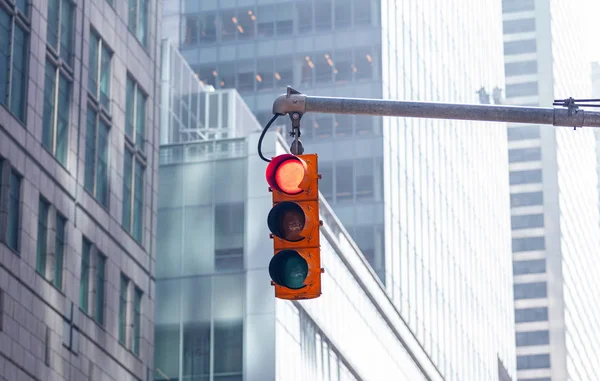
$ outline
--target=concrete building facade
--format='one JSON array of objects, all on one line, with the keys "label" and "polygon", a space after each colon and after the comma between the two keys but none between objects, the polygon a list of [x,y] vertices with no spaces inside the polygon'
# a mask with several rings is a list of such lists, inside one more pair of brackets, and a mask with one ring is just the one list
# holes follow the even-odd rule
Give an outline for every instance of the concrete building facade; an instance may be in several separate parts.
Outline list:
[{"label": "concrete building facade", "polygon": [[0,5],[0,379],[5,381],[28,380],[147,380],[153,363],[154,280],[152,251],[155,240],[158,160],[158,88],[159,22],[161,11],[156,2],[141,0],[132,3],[110,0],[47,1],[1,0]]},{"label": "concrete building facade", "polygon": [[[548,126],[508,125],[513,262],[518,380],[528,381],[587,380],[599,378],[596,355],[600,349],[600,332],[594,321],[600,312],[598,308],[599,292],[596,249],[600,243],[600,223],[598,209],[596,146],[593,129],[578,130]],[[587,48],[577,36],[588,31],[585,21],[573,22],[577,8],[585,9],[586,1],[568,5],[557,1],[535,0],[525,1],[503,0],[503,24],[507,103],[550,107],[554,99],[577,98],[582,100],[591,96],[589,61],[586,57]]]}]

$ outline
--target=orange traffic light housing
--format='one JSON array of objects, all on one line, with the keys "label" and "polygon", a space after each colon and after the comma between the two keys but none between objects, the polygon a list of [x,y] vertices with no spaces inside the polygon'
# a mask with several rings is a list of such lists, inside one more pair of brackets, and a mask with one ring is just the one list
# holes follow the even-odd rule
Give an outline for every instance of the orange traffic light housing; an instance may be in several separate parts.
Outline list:
[{"label": "orange traffic light housing", "polygon": [[267,222],[274,244],[274,255],[269,264],[269,271],[277,298],[289,300],[310,299],[319,297],[321,293],[320,234],[319,229],[321,222],[319,218],[318,163],[318,154],[297,155],[283,154],[272,159],[267,168],[266,177],[272,193],[273,206],[268,216]]}]

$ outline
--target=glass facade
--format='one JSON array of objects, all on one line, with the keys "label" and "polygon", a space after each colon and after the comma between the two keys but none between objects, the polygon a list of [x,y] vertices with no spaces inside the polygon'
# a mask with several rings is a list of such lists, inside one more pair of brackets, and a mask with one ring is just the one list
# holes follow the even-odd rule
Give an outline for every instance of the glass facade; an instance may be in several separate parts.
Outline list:
[{"label": "glass facade", "polygon": [[[591,322],[599,313],[594,292],[588,290],[597,288],[590,249],[598,246],[600,238],[600,217],[598,207],[598,156],[594,132],[548,127],[509,125],[509,133],[511,192],[514,284],[518,376],[520,380],[540,379],[549,380],[586,380],[600,377],[594,359],[600,345],[600,332]],[[588,30],[585,18],[579,23],[573,23],[574,10],[556,1],[526,2],[515,8],[511,2],[503,1],[505,42],[505,54],[507,82],[511,83],[513,92],[507,94],[507,102],[514,104],[550,106],[555,98],[564,98],[576,93],[575,98],[585,98],[591,95],[588,50],[583,42],[570,43],[574,37]],[[577,3],[584,8],[588,3],[584,0]],[[571,196],[577,191],[577,199]]]}]

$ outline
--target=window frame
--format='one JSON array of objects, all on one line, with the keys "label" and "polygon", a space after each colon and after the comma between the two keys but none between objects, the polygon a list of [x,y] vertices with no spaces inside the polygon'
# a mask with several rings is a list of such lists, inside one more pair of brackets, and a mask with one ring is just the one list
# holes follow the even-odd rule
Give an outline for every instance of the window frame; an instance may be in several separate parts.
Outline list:
[{"label": "window frame", "polygon": [[[105,117],[104,113],[99,110],[94,108],[94,105],[88,102],[88,107],[86,111],[86,140],[89,139],[87,135],[89,131],[88,118],[88,114],[93,111],[94,115],[94,154],[93,173],[89,175],[87,170],[86,173],[87,176],[93,176],[93,180],[92,189],[88,189],[86,179],[84,175],[84,188],[101,206],[107,210],[110,208],[110,190],[111,190],[109,173],[110,169],[110,162],[111,156],[110,141],[112,126],[110,122]],[[104,179],[106,182],[106,200],[99,199],[98,192],[98,164],[100,160],[99,148],[99,140],[101,124],[102,122],[107,127],[106,140],[106,175]],[[85,160],[89,159],[87,151],[88,147],[86,142],[86,147]]]},{"label": "window frame", "polygon": [[[89,49],[92,50],[92,36],[98,40],[96,47],[97,53],[95,68],[95,81],[96,87],[95,92],[90,91],[91,70],[90,57],[90,52],[88,52],[88,82],[87,86],[88,98],[94,105],[96,109],[103,112],[106,116],[108,120],[111,120],[111,108],[113,85],[112,87],[113,64],[114,50],[109,46],[106,43],[97,30],[90,26],[90,42]],[[103,93],[101,83],[103,71],[102,59],[105,53],[109,55],[108,73],[105,74],[108,76],[108,89],[105,95],[107,98],[107,105],[103,104],[102,97]]]},{"label": "window frame", "polygon": [[[6,90],[5,99],[0,99],[0,104],[24,126],[27,122],[27,109],[28,87],[30,51],[31,19],[30,21],[30,6],[27,2],[25,12],[18,6],[18,0],[14,2],[4,0],[0,0],[0,12],[5,12],[9,20],[10,36],[8,36],[8,57],[6,79]],[[21,103],[19,110],[15,110],[13,94],[13,83],[15,75],[15,67],[14,63],[15,51],[15,31],[17,27],[21,29],[24,35],[23,48],[24,55],[23,60],[23,71],[20,79],[22,82],[22,99],[18,99]]]},{"label": "window frame", "polygon": [[[49,64],[52,68],[54,73],[52,99],[51,121],[48,123],[44,121],[42,128],[42,147],[48,151],[57,161],[61,165],[66,168],[68,165],[69,140],[71,119],[71,110],[73,83],[73,78],[71,69],[66,67],[60,58],[57,62],[56,57],[54,57],[47,53],[46,60],[45,73],[48,69]],[[67,106],[65,127],[66,129],[63,158],[59,157],[58,147],[59,143],[59,112],[62,108],[60,104],[61,86],[61,78],[66,79]],[[49,78],[45,75],[44,88],[44,98],[46,97],[46,90]],[[44,108],[42,120],[45,120],[46,111],[46,99],[44,99]],[[46,141],[47,133],[51,138],[51,142]]]},{"label": "window frame", "polygon": [[[127,0],[128,10],[127,21],[127,25],[128,29],[139,43],[145,48],[149,47],[148,46],[148,32],[149,22],[148,18],[150,11],[150,2],[147,0]],[[142,20],[145,20],[145,26],[144,24],[143,34],[140,39],[139,33],[140,33],[139,26]],[[135,19],[135,25],[131,26],[132,18],[132,12],[134,13]],[[142,3],[145,5],[145,9],[141,9]],[[142,10],[145,14],[145,18],[142,18]],[[135,2],[135,6],[132,5],[132,2]]]}]

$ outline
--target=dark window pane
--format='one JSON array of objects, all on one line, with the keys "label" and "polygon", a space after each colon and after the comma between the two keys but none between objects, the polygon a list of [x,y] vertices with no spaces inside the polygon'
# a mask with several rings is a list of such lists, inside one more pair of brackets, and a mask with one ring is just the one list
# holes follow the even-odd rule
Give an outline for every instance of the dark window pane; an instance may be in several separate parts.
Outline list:
[{"label": "dark window pane", "polygon": [[79,305],[82,310],[86,313],[88,313],[89,309],[88,301],[89,283],[90,255],[91,243],[83,237],[82,248],[82,258],[81,267],[80,286]]},{"label": "dark window pane", "polygon": [[510,84],[506,86],[506,97],[514,97],[533,96],[538,95],[538,82],[526,82],[528,83]]},{"label": "dark window pane", "polygon": [[550,356],[547,354],[542,354],[540,355],[523,355],[517,356],[517,370],[532,369],[539,369],[550,368]]},{"label": "dark window pane", "polygon": [[315,121],[314,125],[315,129],[315,136],[319,138],[330,138],[333,134],[333,123],[334,123],[332,115],[319,115],[315,117]]},{"label": "dark window pane", "polygon": [[544,282],[535,282],[533,283],[528,283],[514,284],[514,299],[517,300],[524,299],[547,298],[547,284]]},{"label": "dark window pane", "polygon": [[98,67],[99,45],[99,39],[95,32],[91,31],[90,33],[89,50],[88,75],[88,90],[92,95],[97,96],[98,86]]},{"label": "dark window pane", "polygon": [[353,168],[352,164],[337,162],[336,165],[336,193],[337,201],[347,201],[353,199]]},{"label": "dark window pane", "polygon": [[511,207],[531,206],[536,205],[543,205],[543,192],[529,192],[525,193],[510,194],[510,198],[511,202]]},{"label": "dark window pane", "polygon": [[361,48],[355,50],[354,67],[355,77],[357,80],[366,79],[370,80],[373,76],[373,56],[371,48]]},{"label": "dark window pane", "polygon": [[275,23],[276,35],[282,36],[283,35],[291,35],[294,29],[293,16],[293,3],[285,3],[281,4],[276,4],[276,16]]},{"label": "dark window pane", "polygon": [[334,122],[336,136],[342,137],[343,136],[352,136],[353,132],[353,119],[352,115],[338,114],[340,115],[335,115],[335,124]]},{"label": "dark window pane", "polygon": [[133,315],[133,339],[132,350],[134,354],[139,355],[140,351],[141,333],[141,309],[142,295],[142,291],[136,287],[134,292]]},{"label": "dark window pane", "polygon": [[516,127],[509,127],[507,131],[507,136],[509,141],[514,141],[530,139],[536,139],[540,138],[540,130],[539,126],[518,126]]},{"label": "dark window pane", "polygon": [[373,199],[374,195],[374,165],[372,159],[368,158],[355,161],[355,170],[356,192],[356,196],[358,200],[362,200]]},{"label": "dark window pane", "polygon": [[216,321],[214,324],[214,338],[215,342],[214,373],[233,373],[242,371],[243,357],[243,321],[225,322]]},{"label": "dark window pane", "polygon": [[315,71],[316,81],[318,83],[328,83],[332,81],[333,67],[333,61],[331,57],[328,53],[321,55],[317,54],[314,58]]},{"label": "dark window pane", "polygon": [[526,184],[537,183],[542,183],[542,172],[541,168],[536,170],[512,171],[510,172],[509,177],[510,181],[510,185]]},{"label": "dark window pane", "polygon": [[531,18],[529,19],[522,19],[503,21],[503,28],[504,34],[510,34],[530,32],[535,32],[535,19]]},{"label": "dark window pane", "polygon": [[273,88],[275,79],[274,66],[273,59],[262,59],[257,61],[257,73],[256,77],[257,87],[258,90],[271,89]]},{"label": "dark window pane", "polygon": [[183,29],[182,34],[182,38],[183,44],[197,44],[199,37],[199,23],[198,16],[194,15],[186,15],[183,24],[182,22]]},{"label": "dark window pane", "polygon": [[54,50],[58,52],[58,40],[59,30],[60,6],[61,0],[49,0],[48,3],[47,26],[47,36],[46,40],[48,45],[50,45]]},{"label": "dark window pane", "polygon": [[294,81],[293,70],[293,56],[284,56],[282,57],[275,57],[275,79],[276,87],[280,88],[284,88],[289,85],[292,85]]},{"label": "dark window pane", "polygon": [[275,28],[276,10],[272,4],[267,6],[263,6],[258,9],[257,30],[258,36],[263,37],[273,36],[275,32]]},{"label": "dark window pane", "polygon": [[504,55],[511,55],[529,53],[535,53],[537,48],[535,39],[531,39],[529,40],[525,40],[505,42],[504,45]]},{"label": "dark window pane", "polygon": [[55,261],[54,276],[53,283],[56,288],[62,289],[63,272],[63,265],[66,235],[66,219],[57,213],[56,218],[56,226],[55,249]]},{"label": "dark window pane", "polygon": [[216,14],[201,14],[199,21],[199,28],[200,36],[199,38],[201,42],[208,43],[215,42],[217,37],[216,18]]},{"label": "dark window pane", "polygon": [[254,61],[244,61],[238,63],[237,72],[237,87],[238,91],[243,92],[250,92],[254,90],[255,76]]},{"label": "dark window pane", "polygon": [[222,11],[221,20],[221,37],[222,41],[233,40],[236,38],[237,26],[237,19],[235,10],[230,10],[226,11]]},{"label": "dark window pane", "polygon": [[97,261],[96,276],[96,297],[95,304],[94,319],[102,326],[104,322],[104,301],[105,287],[106,257],[98,253]]},{"label": "dark window pane", "polygon": [[531,74],[537,74],[537,61],[525,61],[521,62],[505,63],[505,75],[508,77],[513,76],[517,76]]},{"label": "dark window pane", "polygon": [[125,345],[126,338],[127,316],[127,308],[128,290],[129,279],[122,274],[121,273],[120,284],[119,310],[118,333],[118,339],[121,344]]},{"label": "dark window pane", "polygon": [[45,277],[46,268],[47,250],[48,214],[50,205],[44,199],[40,198],[38,206],[38,223],[37,246],[37,252],[36,271],[44,277]]},{"label": "dark window pane", "polygon": [[540,321],[548,321],[548,307],[537,307],[533,308],[515,309],[515,323],[520,323]]},{"label": "dark window pane", "polygon": [[13,45],[12,68],[10,109],[21,121],[25,121],[25,112],[26,106],[25,102],[26,84],[28,48],[27,42],[28,38],[27,34],[23,28],[15,24],[14,30]]},{"label": "dark window pane", "polygon": [[255,31],[255,19],[256,21],[255,9],[240,8],[238,11],[237,26],[238,39],[250,39],[254,38],[256,34]]},{"label": "dark window pane", "polygon": [[210,350],[211,346],[210,335],[210,323],[187,323],[183,328],[183,368],[182,372],[185,379],[204,381],[208,381],[210,373]]},{"label": "dark window pane", "polygon": [[61,17],[60,34],[61,32],[60,41],[60,56],[67,64],[71,64],[71,59],[73,39],[73,9],[74,7],[69,0],[61,0]]},{"label": "dark window pane", "polygon": [[49,151],[53,153],[54,141],[54,128],[56,92],[56,67],[48,60],[46,60],[45,75],[44,96],[43,125],[42,145]]},{"label": "dark window pane", "polygon": [[545,237],[528,237],[526,238],[512,238],[512,244],[513,252],[519,252],[539,250],[545,250]]},{"label": "dark window pane", "polygon": [[535,161],[541,160],[541,147],[532,147],[528,148],[510,149],[509,151],[509,163]]},{"label": "dark window pane", "polygon": [[11,172],[10,177],[10,193],[9,198],[8,219],[7,242],[8,247],[16,251],[19,251],[19,235],[20,213],[21,178],[14,172]]},{"label": "dark window pane", "polygon": [[374,122],[373,117],[369,116],[361,115],[357,115],[355,118],[356,125],[355,129],[356,133],[356,135],[371,135],[373,132],[373,124]]},{"label": "dark window pane", "polygon": [[513,275],[535,274],[540,273],[546,273],[546,259],[539,259],[537,260],[533,260],[513,261]]},{"label": "dark window pane", "polygon": [[313,81],[314,69],[315,65],[312,60],[311,56],[297,58],[302,61],[300,62],[301,68],[301,85],[306,86],[311,86]]},{"label": "dark window pane", "polygon": [[235,63],[231,62],[226,62],[228,63],[223,63],[219,64],[218,71],[218,81],[221,88],[235,88],[235,79],[236,75],[235,68]]},{"label": "dark window pane", "polygon": [[214,87],[216,87],[216,79],[217,75],[216,66],[214,65],[209,65],[205,66],[201,66],[198,70],[199,79],[206,85],[210,85]]},{"label": "dark window pane", "polygon": [[534,228],[544,227],[544,214],[536,214],[534,215],[515,215],[511,217],[512,230]]},{"label": "dark window pane", "polygon": [[8,87],[10,70],[9,69],[11,52],[10,50],[11,42],[10,38],[11,34],[11,25],[12,27],[11,17],[0,7],[0,103],[8,105]]},{"label": "dark window pane", "polygon": [[339,51],[335,52],[334,63],[334,76],[336,84],[343,84],[348,83],[352,81],[353,71],[353,58],[351,49],[344,51]]},{"label": "dark window pane", "polygon": [[529,332],[516,332],[516,346],[526,346],[545,345],[549,344],[549,331],[531,331]]},{"label": "dark window pane", "polygon": [[534,10],[534,0],[502,0],[502,7],[503,13],[519,12],[531,10]]}]

